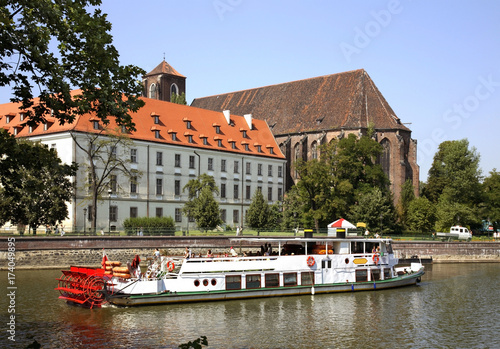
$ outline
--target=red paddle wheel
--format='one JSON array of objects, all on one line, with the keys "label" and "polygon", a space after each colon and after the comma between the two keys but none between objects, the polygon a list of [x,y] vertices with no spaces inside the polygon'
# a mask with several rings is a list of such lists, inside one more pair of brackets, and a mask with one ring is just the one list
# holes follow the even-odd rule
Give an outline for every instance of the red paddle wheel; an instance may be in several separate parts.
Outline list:
[{"label": "red paddle wheel", "polygon": [[90,308],[99,307],[107,302],[106,295],[112,293],[113,286],[109,281],[112,276],[104,274],[104,269],[100,268],[79,267],[71,266],[69,270],[62,270],[63,275],[58,280],[58,287],[54,290],[58,290],[60,294],[59,298]]}]

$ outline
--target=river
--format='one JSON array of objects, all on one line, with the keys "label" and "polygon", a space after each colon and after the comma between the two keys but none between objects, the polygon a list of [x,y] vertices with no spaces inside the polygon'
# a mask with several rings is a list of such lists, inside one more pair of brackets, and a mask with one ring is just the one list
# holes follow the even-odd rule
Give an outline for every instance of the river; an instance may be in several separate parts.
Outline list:
[{"label": "river", "polygon": [[[68,305],[58,298],[58,292],[53,290],[61,273],[55,270],[16,270],[13,303],[7,295],[13,290],[7,288],[8,275],[6,271],[0,272],[3,295],[0,300],[2,332],[0,343],[1,348],[23,348],[36,341],[44,348],[175,348],[182,344],[206,335],[209,348],[451,348],[500,348],[500,264],[472,263],[436,264],[428,267],[420,285],[396,289],[365,292],[234,301],[127,308],[108,307],[90,310]],[[9,327],[9,309],[15,309],[15,342],[10,340]]]}]

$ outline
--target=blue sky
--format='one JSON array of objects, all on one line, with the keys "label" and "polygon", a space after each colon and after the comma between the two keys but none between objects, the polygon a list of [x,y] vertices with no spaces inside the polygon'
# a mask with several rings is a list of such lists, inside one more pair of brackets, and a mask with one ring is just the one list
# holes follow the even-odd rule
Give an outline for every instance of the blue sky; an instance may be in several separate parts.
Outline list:
[{"label": "blue sky", "polygon": [[500,116],[500,1],[486,1],[415,1],[394,0],[374,1],[349,0],[341,1],[294,1],[224,0],[186,1],[146,0],[104,1],[102,8],[113,26],[112,33],[123,64],[134,64],[149,72],[165,57],[166,61],[187,78],[187,98],[189,104],[194,98],[364,68],[402,121],[412,130],[412,137],[418,141],[418,162],[421,171],[420,178],[425,181],[435,152],[442,141],[467,138],[471,147],[475,147],[481,156],[481,167],[485,176],[494,168],[500,169],[499,140]]}]

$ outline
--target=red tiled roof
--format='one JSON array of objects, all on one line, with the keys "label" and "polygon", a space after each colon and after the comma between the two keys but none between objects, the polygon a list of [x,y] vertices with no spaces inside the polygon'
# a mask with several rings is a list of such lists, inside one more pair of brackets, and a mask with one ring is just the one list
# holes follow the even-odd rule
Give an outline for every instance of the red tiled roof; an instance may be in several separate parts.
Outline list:
[{"label": "red tiled roof", "polygon": [[240,115],[251,114],[256,118],[266,120],[275,135],[281,135],[312,131],[366,128],[371,121],[377,129],[396,129],[409,130],[401,122],[364,69],[352,71],[291,82],[195,99],[191,105],[197,107],[217,111],[229,110],[233,113]]},{"label": "red tiled roof", "polygon": [[168,74],[181,77],[186,77],[179,73],[170,65],[164,60],[161,63],[145,76],[148,76],[162,74]]},{"label": "red tiled roof", "polygon": [[[231,115],[231,121],[229,125],[222,113],[148,98],[142,98],[145,102],[145,106],[136,113],[131,113],[136,129],[128,134],[132,139],[206,149],[251,155],[264,156],[285,159],[282,154],[265,120],[252,119],[253,128],[249,130],[246,119],[242,116]],[[29,127],[24,127],[18,131],[16,137],[31,137],[70,131],[96,133],[100,130],[94,130],[93,120],[100,120],[94,115],[87,114],[76,117],[74,123],[61,125],[52,118],[48,124],[48,128],[44,131],[44,125],[40,124],[29,132]],[[10,115],[10,122],[6,125],[6,117],[0,117],[0,128],[4,128],[13,134],[13,128],[24,125],[25,121],[20,121],[20,115],[19,104],[12,103],[0,104],[0,116]],[[273,154],[269,150],[259,153],[256,148],[250,146],[248,151],[232,148],[230,141],[239,141],[244,140],[239,128],[247,128],[247,139],[263,144],[271,144],[274,148]],[[217,140],[222,140],[220,148],[217,143],[209,142],[205,145],[199,138],[201,137]],[[117,128],[114,118],[110,118],[109,129]],[[155,119],[150,116],[156,114],[159,118],[159,124],[154,124]],[[177,138],[174,142],[168,133],[177,133]],[[191,129],[187,128],[185,120],[191,120]],[[216,134],[216,129],[213,124],[220,126],[220,133]],[[156,138],[154,131],[159,131],[160,139]],[[194,136],[191,144],[188,140],[189,135]]]}]

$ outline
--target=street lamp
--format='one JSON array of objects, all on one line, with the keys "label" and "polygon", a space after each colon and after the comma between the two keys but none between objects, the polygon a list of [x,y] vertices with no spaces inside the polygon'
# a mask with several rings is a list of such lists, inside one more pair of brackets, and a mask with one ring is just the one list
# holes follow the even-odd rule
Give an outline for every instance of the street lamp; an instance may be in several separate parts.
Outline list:
[{"label": "street lamp", "polygon": [[108,189],[108,234],[110,234],[111,214],[110,206],[112,190],[110,189]]},{"label": "street lamp", "polygon": [[86,228],[87,212],[87,208],[84,208],[83,210],[84,214],[83,219],[83,223],[84,235],[86,235]]}]

